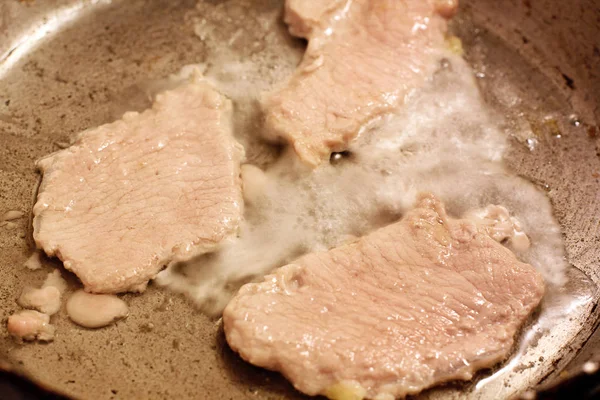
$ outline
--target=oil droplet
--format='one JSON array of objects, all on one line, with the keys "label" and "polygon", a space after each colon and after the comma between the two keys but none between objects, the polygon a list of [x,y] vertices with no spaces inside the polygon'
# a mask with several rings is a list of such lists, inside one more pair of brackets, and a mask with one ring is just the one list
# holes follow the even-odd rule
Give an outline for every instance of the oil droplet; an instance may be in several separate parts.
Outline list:
[{"label": "oil droplet", "polygon": [[333,165],[339,164],[341,162],[345,159],[349,159],[351,157],[351,153],[348,151],[343,151],[341,152],[335,152],[331,154],[330,159],[330,163]]},{"label": "oil droplet", "polygon": [[582,124],[581,120],[579,118],[576,114],[573,114],[569,116],[569,121],[572,126],[576,127],[580,127]]},{"label": "oil droplet", "polygon": [[556,138],[560,138],[562,137],[562,133],[555,117],[553,116],[548,116],[546,117],[545,117],[543,122],[546,129],[551,136]]},{"label": "oil droplet", "polygon": [[535,138],[529,138],[526,140],[526,144],[530,151],[534,151],[538,144],[538,140]]},{"label": "oil droplet", "polygon": [[589,361],[583,365],[582,370],[587,374],[592,374],[599,370],[599,366],[597,362]]}]

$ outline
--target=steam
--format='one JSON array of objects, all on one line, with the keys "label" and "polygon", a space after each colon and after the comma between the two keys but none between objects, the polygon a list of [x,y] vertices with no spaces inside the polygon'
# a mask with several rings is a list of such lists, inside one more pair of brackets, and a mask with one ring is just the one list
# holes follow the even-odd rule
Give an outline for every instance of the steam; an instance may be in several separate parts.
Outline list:
[{"label": "steam", "polygon": [[[331,161],[312,171],[300,164],[289,149],[271,162],[242,167],[246,203],[245,220],[237,237],[223,244],[218,251],[170,268],[159,275],[157,282],[190,297],[208,313],[219,314],[241,284],[257,278],[305,253],[325,250],[365,234],[399,219],[412,206],[416,193],[429,190],[445,202],[450,215],[460,217],[469,211],[495,204],[503,205],[520,221],[532,244],[530,249],[516,254],[540,270],[550,285],[563,284],[566,267],[560,230],[552,215],[551,205],[545,194],[529,182],[508,172],[502,162],[507,134],[503,129],[504,121],[487,107],[480,95],[471,70],[459,56],[446,55],[437,72],[426,86],[410,95],[405,106],[395,114],[382,117],[366,127],[347,152],[333,155]],[[256,114],[256,96],[264,89],[263,68],[255,63],[237,63],[226,59],[218,68],[207,68],[205,75],[236,103],[238,136],[245,138],[261,136],[251,118]],[[265,143],[245,141],[250,160],[260,159],[256,154],[265,151]],[[237,76],[246,77],[242,86],[232,85]]]}]

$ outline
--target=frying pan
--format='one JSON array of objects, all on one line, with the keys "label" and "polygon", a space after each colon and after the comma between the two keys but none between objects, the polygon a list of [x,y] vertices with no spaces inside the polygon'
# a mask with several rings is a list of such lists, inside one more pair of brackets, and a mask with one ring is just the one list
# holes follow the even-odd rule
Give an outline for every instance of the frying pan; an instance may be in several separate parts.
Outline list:
[{"label": "frying pan", "polygon": [[[150,102],[139,84],[176,72],[184,65],[210,61],[211,49],[194,28],[207,6],[220,12],[221,27],[212,33],[223,40],[223,45],[235,47],[241,58],[250,59],[260,52],[275,51],[267,46],[252,47],[246,44],[261,41],[267,34],[293,57],[300,57],[304,44],[289,37],[278,16],[283,2],[276,0],[205,0],[199,8],[193,0],[0,0],[0,212],[11,210],[30,211],[38,178],[33,161],[65,145],[73,133],[114,120],[123,109],[144,109]],[[586,303],[548,337],[540,339],[536,351],[545,354],[487,393],[496,393],[498,398],[514,396],[537,386],[545,397],[561,392],[549,386],[594,368],[589,362],[600,356],[600,334],[594,335],[599,318],[600,252],[600,77],[600,4],[595,0],[462,0],[460,11],[451,28],[463,41],[467,59],[478,74],[481,91],[491,104],[504,101],[499,89],[508,81],[518,88],[523,113],[544,111],[561,116],[557,123],[559,134],[540,136],[534,152],[515,139],[507,156],[508,167],[546,190],[562,228],[571,272],[572,291],[586,291]],[[197,311],[185,298],[151,286],[144,295],[124,294],[132,312],[127,320],[96,332],[71,325],[62,312],[56,320],[57,334],[54,343],[18,345],[1,329],[0,357],[2,369],[24,375],[51,390],[78,398],[196,398],[259,399],[304,398],[277,374],[249,366],[230,351],[224,341],[220,322]],[[0,311],[3,321],[18,308],[15,301],[23,285],[41,284],[48,270],[31,271],[21,267],[33,248],[29,221],[23,219],[12,229],[0,228]],[[457,398],[472,390],[477,383],[452,384],[426,392],[423,398]],[[0,399],[13,381],[13,395],[24,387],[3,373]],[[234,33],[241,30],[242,43],[226,41]],[[45,268],[60,267],[60,262],[44,259]],[[76,278],[64,272],[74,289],[78,284]],[[495,372],[483,371],[479,382]],[[271,23],[265,24],[264,15],[273,16]],[[589,384],[590,379],[581,379],[574,384]]]}]

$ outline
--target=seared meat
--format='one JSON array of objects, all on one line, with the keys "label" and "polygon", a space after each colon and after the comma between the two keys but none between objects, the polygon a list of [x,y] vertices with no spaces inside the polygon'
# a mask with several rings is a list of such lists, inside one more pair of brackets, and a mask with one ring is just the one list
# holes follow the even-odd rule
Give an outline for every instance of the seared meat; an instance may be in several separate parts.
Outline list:
[{"label": "seared meat", "polygon": [[456,8],[458,2],[445,0],[328,0],[324,1],[304,0],[287,0],[285,19],[290,24],[290,33],[310,40],[305,55],[298,69],[283,87],[267,95],[263,102],[266,118],[267,135],[272,139],[280,137],[290,142],[302,160],[316,166],[333,151],[345,150],[348,142],[357,136],[361,127],[370,120],[401,105],[411,90],[420,86],[434,72],[438,50],[443,46],[447,20]]},{"label": "seared meat", "polygon": [[309,254],[267,276],[264,282],[244,285],[224,311],[223,319],[227,342],[249,363],[281,372],[300,390],[310,395],[323,394],[335,399],[348,392],[371,398],[386,399],[415,393],[441,382],[457,379],[470,379],[476,370],[494,365],[507,356],[513,344],[516,332],[540,301],[544,292],[543,278],[532,266],[519,262],[513,254],[471,221],[448,218],[441,202],[429,194],[421,197],[416,207],[400,221],[372,233],[354,242],[325,252]]},{"label": "seared meat", "polygon": [[122,120],[81,133],[74,145],[40,160],[38,165],[44,175],[34,212],[34,237],[37,245],[49,255],[60,257],[66,268],[76,273],[89,292],[108,293],[144,290],[147,284],[167,263],[187,259],[212,249],[224,239],[236,232],[242,213],[242,200],[238,167],[244,151],[233,139],[229,120],[231,103],[202,81],[196,81],[157,96],[153,108],[142,113],[126,113]]}]

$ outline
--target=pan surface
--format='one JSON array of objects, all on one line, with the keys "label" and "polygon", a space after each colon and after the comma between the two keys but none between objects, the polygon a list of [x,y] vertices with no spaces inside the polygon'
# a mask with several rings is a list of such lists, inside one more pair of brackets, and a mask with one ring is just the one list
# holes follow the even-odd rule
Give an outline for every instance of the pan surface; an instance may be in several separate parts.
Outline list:
[{"label": "pan surface", "polygon": [[[209,63],[221,46],[227,46],[240,61],[269,60],[275,76],[288,74],[302,55],[303,44],[290,38],[280,18],[281,0],[206,0],[196,4],[196,0],[77,0],[30,1],[0,0],[0,214],[13,209],[30,213],[38,178],[33,161],[68,144],[71,134],[111,121],[128,109],[142,110],[150,103],[145,84],[174,73],[187,64]],[[486,100],[516,125],[525,121],[533,125],[550,115],[556,123],[556,131],[542,128],[533,132],[536,145],[514,138],[507,156],[508,167],[547,190],[564,233],[568,259],[572,266],[566,291],[573,306],[560,326],[535,326],[528,351],[492,371],[483,372],[473,383],[446,386],[424,393],[423,398],[459,398],[470,392],[470,398],[505,398],[549,379],[572,360],[597,326],[600,276],[600,116],[600,38],[600,7],[593,1],[464,1],[451,29],[463,40],[467,59],[473,67]],[[144,295],[123,295],[130,306],[130,317],[103,330],[86,330],[69,323],[63,309],[55,319],[57,334],[54,343],[18,345],[0,328],[0,360],[4,360],[46,386],[76,398],[197,398],[260,399],[305,398],[279,375],[250,366],[239,359],[225,344],[220,321],[201,314],[183,297],[151,285]],[[15,301],[24,285],[40,285],[49,269],[62,266],[55,260],[44,260],[44,270],[32,271],[22,266],[33,250],[30,223],[25,217],[12,228],[0,227],[0,315],[4,320],[18,308]],[[76,278],[64,271],[73,290],[79,286]],[[515,105],[506,88],[518,94],[519,104]]]}]

